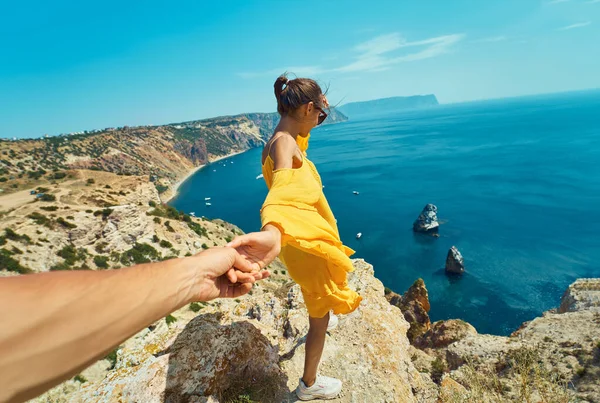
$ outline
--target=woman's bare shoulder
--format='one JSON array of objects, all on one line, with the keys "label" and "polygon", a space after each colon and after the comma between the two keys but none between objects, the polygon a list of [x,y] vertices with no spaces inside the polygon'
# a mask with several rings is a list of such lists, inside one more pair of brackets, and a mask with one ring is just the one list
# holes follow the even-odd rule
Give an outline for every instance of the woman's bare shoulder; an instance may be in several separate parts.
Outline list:
[{"label": "woman's bare shoulder", "polygon": [[288,168],[292,167],[293,158],[297,149],[297,145],[293,137],[286,133],[283,132],[275,133],[271,141],[269,155],[273,160],[277,169],[282,168]]},{"label": "woman's bare shoulder", "polygon": [[289,155],[290,157],[294,155],[297,145],[293,137],[288,134],[284,132],[278,132],[273,135],[270,144],[270,154],[273,158],[276,155]]}]

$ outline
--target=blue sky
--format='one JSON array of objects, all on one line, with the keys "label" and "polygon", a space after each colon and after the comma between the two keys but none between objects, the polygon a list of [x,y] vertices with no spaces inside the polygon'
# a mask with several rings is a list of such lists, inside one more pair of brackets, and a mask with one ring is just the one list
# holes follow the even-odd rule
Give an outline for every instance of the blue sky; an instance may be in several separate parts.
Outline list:
[{"label": "blue sky", "polygon": [[138,1],[68,2],[59,0],[51,2],[2,2],[0,18],[0,137],[33,137],[112,126],[161,124],[236,113],[275,110],[272,85],[278,73],[288,69],[302,76],[310,76],[330,85],[331,103],[373,99],[388,96],[434,93],[444,103],[600,87],[600,0],[555,0],[321,1]]}]

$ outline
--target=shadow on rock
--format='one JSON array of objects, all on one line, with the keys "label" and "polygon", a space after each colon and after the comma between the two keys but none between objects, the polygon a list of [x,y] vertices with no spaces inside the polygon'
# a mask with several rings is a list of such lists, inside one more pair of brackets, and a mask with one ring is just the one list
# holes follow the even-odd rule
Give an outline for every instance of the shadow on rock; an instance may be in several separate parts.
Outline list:
[{"label": "shadow on rock", "polygon": [[279,357],[277,348],[251,323],[244,321],[235,322],[230,324],[221,324],[221,314],[217,313],[198,316],[189,323],[165,353],[169,353],[169,359],[165,392],[165,402],[216,402],[209,395],[221,402],[235,401],[239,398],[248,398],[253,401],[268,402],[281,402],[288,392],[287,377],[281,370],[278,364]]}]

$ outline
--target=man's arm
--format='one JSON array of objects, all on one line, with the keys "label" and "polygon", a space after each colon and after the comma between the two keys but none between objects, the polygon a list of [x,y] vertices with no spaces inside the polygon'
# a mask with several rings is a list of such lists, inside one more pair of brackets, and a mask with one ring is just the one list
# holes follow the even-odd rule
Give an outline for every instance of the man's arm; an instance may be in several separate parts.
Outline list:
[{"label": "man's arm", "polygon": [[118,270],[57,272],[18,276],[0,279],[0,385],[0,401],[22,401],[32,398],[76,374],[106,354],[135,333],[173,311],[193,301],[208,300],[218,297],[237,297],[249,291],[254,281],[268,276],[268,272],[245,273],[229,270],[233,267],[247,271],[251,270],[251,265],[232,248],[213,248],[191,257],[135,266]]}]

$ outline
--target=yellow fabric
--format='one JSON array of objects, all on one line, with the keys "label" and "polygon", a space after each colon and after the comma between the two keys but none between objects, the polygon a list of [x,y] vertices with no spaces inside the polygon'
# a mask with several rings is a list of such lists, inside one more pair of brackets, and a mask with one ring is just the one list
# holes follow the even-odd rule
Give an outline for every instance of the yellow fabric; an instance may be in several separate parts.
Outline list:
[{"label": "yellow fabric", "polygon": [[261,219],[263,227],[268,224],[276,225],[282,233],[282,251],[280,256],[288,269],[292,278],[301,286],[307,308],[311,317],[324,317],[329,310],[343,314],[354,311],[362,299],[358,294],[347,287],[347,272],[354,271],[350,258],[354,251],[342,244],[334,216],[322,190],[321,179],[313,163],[306,158],[309,136],[304,137],[298,136],[297,142],[304,155],[302,166],[294,169],[290,168],[274,170],[274,163],[268,155],[262,168],[264,178],[269,191],[261,210]]}]

